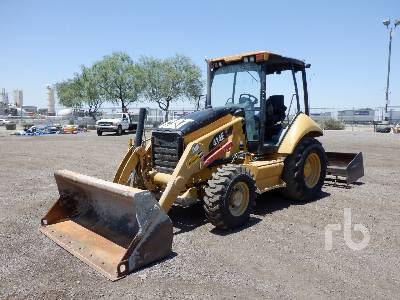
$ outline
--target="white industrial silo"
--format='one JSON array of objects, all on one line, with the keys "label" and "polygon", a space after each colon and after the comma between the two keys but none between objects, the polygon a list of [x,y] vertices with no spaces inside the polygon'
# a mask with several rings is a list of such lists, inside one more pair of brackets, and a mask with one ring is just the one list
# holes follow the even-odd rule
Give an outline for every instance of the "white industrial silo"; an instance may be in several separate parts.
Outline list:
[{"label": "white industrial silo", "polygon": [[14,101],[14,105],[17,107],[22,107],[23,105],[23,91],[18,89],[14,89],[16,90],[13,90]]},{"label": "white industrial silo", "polygon": [[54,88],[49,84],[46,85],[46,90],[48,105],[48,115],[50,116],[54,116],[55,114],[55,103]]},{"label": "white industrial silo", "polygon": [[0,95],[0,102],[2,102],[7,105],[8,103],[8,94],[6,92],[5,88],[2,88]]}]

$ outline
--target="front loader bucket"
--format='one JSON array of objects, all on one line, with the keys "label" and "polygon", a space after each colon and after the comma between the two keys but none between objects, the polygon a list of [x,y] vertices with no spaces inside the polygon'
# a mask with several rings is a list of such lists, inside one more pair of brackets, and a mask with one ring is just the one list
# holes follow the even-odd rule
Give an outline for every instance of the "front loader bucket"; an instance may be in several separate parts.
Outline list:
[{"label": "front loader bucket", "polygon": [[115,280],[125,276],[132,271],[167,256],[171,253],[173,234],[172,222],[149,191],[141,190],[68,171],[64,170],[55,172],[55,177],[60,197],[43,219],[40,231],[59,245],[110,279]]},{"label": "front loader bucket", "polygon": [[328,163],[327,174],[336,177],[345,177],[347,184],[355,182],[360,178],[364,176],[364,171],[363,158],[362,153],[352,153],[330,152],[326,152]]}]

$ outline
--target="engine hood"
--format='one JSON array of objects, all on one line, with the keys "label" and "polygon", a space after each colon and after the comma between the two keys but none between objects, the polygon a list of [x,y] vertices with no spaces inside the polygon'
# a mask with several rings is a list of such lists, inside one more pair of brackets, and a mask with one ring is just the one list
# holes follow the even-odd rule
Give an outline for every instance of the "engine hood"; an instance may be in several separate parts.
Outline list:
[{"label": "engine hood", "polygon": [[104,122],[109,122],[116,123],[121,121],[121,119],[101,119],[97,121],[97,123]]},{"label": "engine hood", "polygon": [[209,108],[201,111],[197,111],[178,118],[171,120],[160,125],[155,131],[160,132],[178,132],[184,135],[197,130],[229,114],[232,114],[238,110],[239,107],[231,106],[229,107],[223,107]]}]

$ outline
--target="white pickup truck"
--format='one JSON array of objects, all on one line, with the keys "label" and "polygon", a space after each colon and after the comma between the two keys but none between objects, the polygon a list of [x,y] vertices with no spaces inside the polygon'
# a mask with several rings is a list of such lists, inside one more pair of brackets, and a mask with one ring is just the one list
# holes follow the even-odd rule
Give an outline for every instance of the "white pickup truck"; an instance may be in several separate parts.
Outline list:
[{"label": "white pickup truck", "polygon": [[114,132],[118,135],[121,135],[123,132],[128,131],[136,130],[137,126],[137,116],[126,113],[114,113],[112,114],[106,114],[105,118],[101,119],[96,122],[97,135],[101,136],[103,132]]}]

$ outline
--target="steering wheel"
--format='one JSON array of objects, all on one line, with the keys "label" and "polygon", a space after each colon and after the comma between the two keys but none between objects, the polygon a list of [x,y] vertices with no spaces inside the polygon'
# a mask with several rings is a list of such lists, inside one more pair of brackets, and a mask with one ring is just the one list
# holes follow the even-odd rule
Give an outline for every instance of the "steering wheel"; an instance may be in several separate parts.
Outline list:
[{"label": "steering wheel", "polygon": [[228,97],[225,103],[225,106],[228,102],[232,102],[233,99],[231,98],[233,97],[229,97],[229,99]]},{"label": "steering wheel", "polygon": [[[240,94],[239,99],[243,98],[241,97],[246,98],[248,98],[252,103],[254,105],[258,103],[258,98],[252,95],[247,93],[242,93],[244,94]],[[247,96],[245,97],[242,96]],[[253,98],[253,102],[252,100]]]}]

